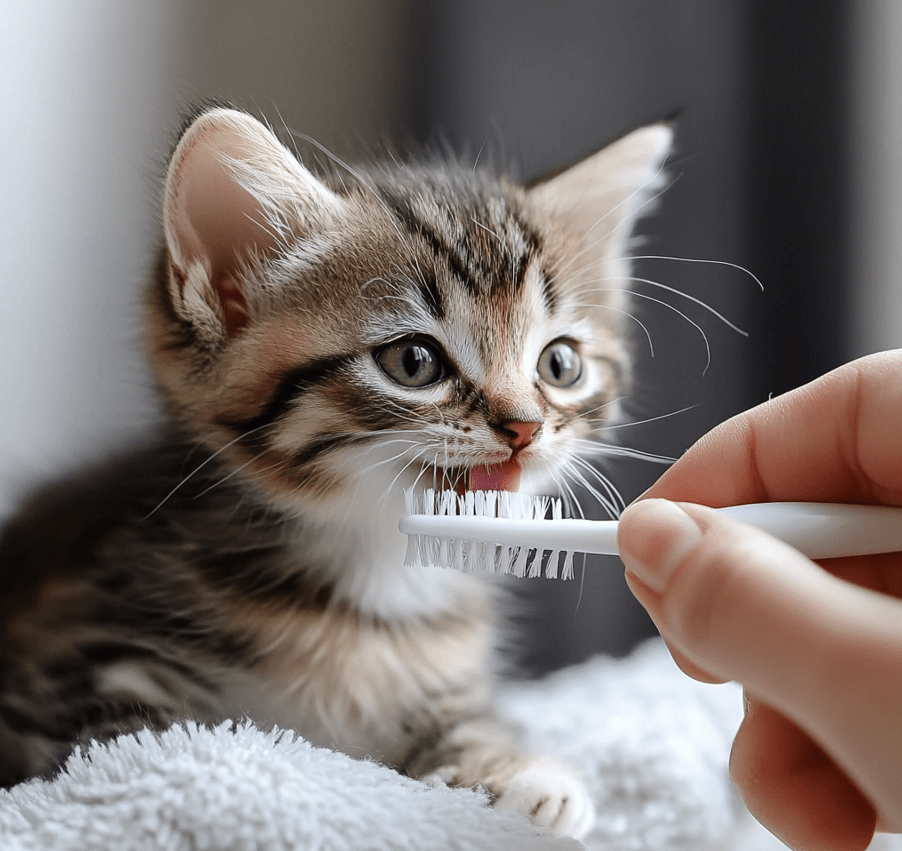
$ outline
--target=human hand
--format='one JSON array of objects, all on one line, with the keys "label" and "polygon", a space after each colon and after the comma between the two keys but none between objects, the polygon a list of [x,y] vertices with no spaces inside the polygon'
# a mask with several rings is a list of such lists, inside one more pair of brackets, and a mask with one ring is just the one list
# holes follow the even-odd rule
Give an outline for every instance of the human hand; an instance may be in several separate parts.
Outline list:
[{"label": "human hand", "polygon": [[621,518],[619,543],[631,588],[655,621],[683,670],[704,681],[738,680],[746,688],[747,714],[734,742],[730,772],[750,811],[793,848],[850,850],[867,848],[875,828],[902,830],[902,562],[902,554],[836,559],[817,564],[767,535],[699,505],[675,504],[655,497],[716,506],[777,500],[902,504],[902,350],[865,358],[729,421],[706,435]]}]

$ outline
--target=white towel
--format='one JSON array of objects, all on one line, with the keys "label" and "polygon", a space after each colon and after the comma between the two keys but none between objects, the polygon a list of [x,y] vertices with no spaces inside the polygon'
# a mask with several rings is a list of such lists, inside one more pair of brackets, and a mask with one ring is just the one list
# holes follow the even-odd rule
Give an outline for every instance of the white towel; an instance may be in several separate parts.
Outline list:
[{"label": "white towel", "polygon": [[[30,781],[0,794],[0,850],[14,851],[458,851],[575,851],[581,843],[545,834],[517,816],[492,810],[481,792],[426,786],[379,765],[312,746],[290,732],[264,732],[245,722],[208,729],[191,724],[174,727],[162,734],[139,733],[75,754],[53,781]],[[655,640],[624,660],[597,658],[537,682],[511,684],[502,695],[502,710],[522,725],[531,748],[566,758],[583,773],[596,805],[599,820],[583,844],[592,851],[723,851],[736,848],[758,851],[782,846],[759,831],[749,834],[749,818],[731,790],[726,770],[730,745],[741,716],[741,697],[737,687],[699,685],[679,672],[662,644]]]}]

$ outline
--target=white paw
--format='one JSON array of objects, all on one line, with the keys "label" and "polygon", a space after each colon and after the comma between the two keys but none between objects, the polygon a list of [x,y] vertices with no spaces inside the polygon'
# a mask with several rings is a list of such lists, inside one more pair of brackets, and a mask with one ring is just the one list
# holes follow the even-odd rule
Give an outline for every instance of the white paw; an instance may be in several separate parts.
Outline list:
[{"label": "white paw", "polygon": [[571,836],[578,839],[586,835],[593,826],[595,819],[594,808],[586,786],[565,766],[551,759],[539,758],[514,775],[494,803],[496,809],[514,811],[529,818],[532,822],[557,834]]},{"label": "white paw", "polygon": [[441,767],[430,773],[419,778],[421,782],[429,786],[444,785],[454,785],[455,779],[459,770],[457,766],[450,765]]}]

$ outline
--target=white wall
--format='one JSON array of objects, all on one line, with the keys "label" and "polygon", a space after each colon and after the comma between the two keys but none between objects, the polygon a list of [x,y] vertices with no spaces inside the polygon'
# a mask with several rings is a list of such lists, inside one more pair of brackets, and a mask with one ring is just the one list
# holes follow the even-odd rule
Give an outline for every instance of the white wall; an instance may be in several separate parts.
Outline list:
[{"label": "white wall", "polygon": [[852,88],[855,110],[851,141],[854,158],[853,189],[853,267],[855,300],[853,304],[853,349],[858,355],[880,350],[902,347],[902,4],[896,0],[869,0],[855,5],[856,15]]},{"label": "white wall", "polygon": [[0,12],[0,130],[2,137],[0,212],[0,508],[22,481],[90,450],[93,445],[138,427],[152,408],[134,340],[139,338],[137,291],[146,271],[154,218],[153,182],[166,145],[165,127],[171,123],[165,93],[179,42],[171,4],[6,0]]},{"label": "white wall", "polygon": [[398,115],[408,0],[246,0],[122,2],[113,0],[0,0],[0,379],[0,515],[26,484],[120,441],[155,419],[153,397],[143,361],[140,298],[157,242],[157,191],[165,159],[185,108],[210,96],[236,100],[340,149],[342,137],[363,134]]}]

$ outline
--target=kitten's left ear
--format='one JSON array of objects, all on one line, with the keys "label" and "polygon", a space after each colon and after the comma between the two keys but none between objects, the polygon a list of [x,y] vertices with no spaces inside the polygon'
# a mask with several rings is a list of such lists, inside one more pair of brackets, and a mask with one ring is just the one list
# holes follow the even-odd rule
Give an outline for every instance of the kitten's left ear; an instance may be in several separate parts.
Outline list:
[{"label": "kitten's left ear", "polygon": [[[663,165],[672,143],[673,129],[668,123],[660,122],[637,129],[570,167],[547,178],[541,178],[527,187],[528,197],[537,209],[561,223],[564,232],[579,239],[584,262],[579,265],[596,267],[600,263],[615,263],[626,254],[627,244],[637,219],[646,211],[653,193],[663,185]],[[609,268],[602,275],[610,279],[614,270]]]},{"label": "kitten's left ear", "polygon": [[292,155],[263,124],[242,111],[217,107],[201,114],[185,131],[172,158],[165,184],[163,220],[170,265],[170,294],[176,311],[205,337],[213,340],[234,336],[252,320],[256,291],[243,273],[250,260],[270,252],[281,240],[312,235],[340,211],[343,202]]}]

